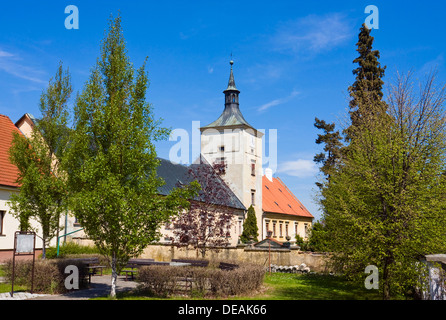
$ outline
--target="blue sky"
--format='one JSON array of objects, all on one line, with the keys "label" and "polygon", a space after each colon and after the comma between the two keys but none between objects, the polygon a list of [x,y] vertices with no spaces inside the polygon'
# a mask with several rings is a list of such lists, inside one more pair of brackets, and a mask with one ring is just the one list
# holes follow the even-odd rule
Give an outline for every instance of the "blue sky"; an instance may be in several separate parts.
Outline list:
[{"label": "blue sky", "polygon": [[[438,68],[438,81],[446,83],[445,57],[446,47],[445,30],[443,22],[446,5],[444,1],[309,1],[106,1],[5,1],[0,12],[0,113],[16,121],[26,112],[39,116],[38,105],[40,94],[56,71],[60,60],[70,69],[75,93],[81,90],[99,54],[99,49],[110,15],[120,12],[130,58],[137,68],[147,55],[150,84],[146,99],[153,105],[156,117],[163,117],[165,127],[184,129],[191,133],[193,120],[205,125],[215,120],[224,108],[223,92],[228,82],[230,53],[233,53],[235,82],[240,92],[240,108],[247,121],[258,129],[277,129],[277,157],[278,167],[275,175],[280,177],[311,212],[319,219],[320,214],[313,199],[316,194],[317,167],[312,162],[313,156],[322,148],[314,143],[318,133],[313,126],[315,117],[337,122],[345,117],[348,97],[347,89],[352,83],[357,35],[368,14],[363,12],[367,5],[375,5],[379,10],[379,29],[371,31],[375,39],[374,48],[381,52],[381,64],[387,66],[385,82],[390,82],[397,72],[414,71],[420,79],[433,67]],[[65,9],[69,5],[76,5],[79,10],[79,30],[69,30],[64,27]],[[175,142],[164,141],[157,144],[158,155],[166,158]]]}]

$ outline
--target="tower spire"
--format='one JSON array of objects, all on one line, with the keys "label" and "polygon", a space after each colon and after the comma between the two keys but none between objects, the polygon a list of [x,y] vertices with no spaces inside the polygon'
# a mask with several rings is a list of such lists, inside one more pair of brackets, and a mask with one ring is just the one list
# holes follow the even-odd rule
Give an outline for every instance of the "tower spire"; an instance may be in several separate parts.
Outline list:
[{"label": "tower spire", "polygon": [[240,91],[236,87],[234,79],[233,68],[234,61],[232,59],[232,52],[231,57],[230,63],[231,66],[229,79],[228,86],[223,92],[225,95],[225,108],[223,112],[217,120],[208,125],[201,128],[202,130],[206,128],[220,127],[231,126],[240,126],[253,128],[244,118],[239,108],[239,97]]},{"label": "tower spire", "polygon": [[229,90],[234,90],[239,92],[237,88],[236,87],[233,72],[233,67],[234,61],[232,59],[232,54],[231,52],[231,56],[230,65],[231,65],[229,81],[228,82],[228,86],[226,90],[224,92],[228,91]]}]

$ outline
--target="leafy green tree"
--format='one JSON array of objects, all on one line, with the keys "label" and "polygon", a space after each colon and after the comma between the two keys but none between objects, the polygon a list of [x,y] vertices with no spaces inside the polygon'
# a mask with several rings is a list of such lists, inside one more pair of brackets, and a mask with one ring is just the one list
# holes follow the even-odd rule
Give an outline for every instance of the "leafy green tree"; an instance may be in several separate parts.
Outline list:
[{"label": "leafy green tree", "polygon": [[253,241],[257,242],[258,240],[258,229],[256,216],[254,207],[252,205],[248,208],[247,217],[244,222],[243,227],[243,231],[240,237],[241,241],[244,243],[246,243],[251,240],[251,236]]},{"label": "leafy green tree", "polygon": [[121,25],[121,18],[111,18],[108,32],[101,46],[101,55],[91,72],[89,79],[75,103],[75,122],[65,160],[65,166],[68,176],[70,196],[70,208],[84,228],[88,236],[109,260],[112,270],[110,297],[116,297],[116,277],[131,257],[138,256],[152,242],[159,239],[159,227],[189,205],[188,199],[194,195],[198,188],[196,184],[175,189],[167,196],[158,195],[158,189],[164,182],[157,174],[158,160],[153,142],[167,138],[170,130],[160,127],[160,120],[155,120],[151,107],[146,101],[146,91],[148,87],[148,76],[145,70],[145,63],[136,71],[129,60]]},{"label": "leafy green tree", "polygon": [[41,95],[39,108],[42,116],[34,126],[29,139],[19,134],[15,134],[13,143],[10,149],[10,161],[16,165],[19,171],[18,183],[20,184],[20,192],[10,196],[10,206],[14,215],[20,220],[20,227],[23,232],[31,230],[30,218],[36,219],[39,223],[42,230],[43,252],[43,258],[45,258],[46,246],[53,237],[58,233],[60,216],[66,207],[66,180],[60,166],[60,162],[67,140],[67,124],[68,118],[67,103],[72,92],[69,72],[63,70],[61,62],[54,79],[51,79],[47,88]]},{"label": "leafy green tree", "polygon": [[380,289],[384,299],[390,299],[393,295],[404,294],[420,286],[420,278],[424,272],[418,259],[422,255],[446,251],[444,236],[446,232],[445,199],[446,128],[444,104],[446,99],[445,86],[438,86],[435,81],[435,74],[431,74],[425,83],[421,83],[419,93],[415,92],[411,76],[398,76],[396,82],[390,85],[386,102],[382,93],[384,70],[378,62],[379,52],[372,49],[373,40],[368,29],[364,25],[360,31],[357,51],[360,55],[354,62],[360,65],[354,71],[357,80],[349,89],[351,97],[350,112],[351,125],[343,131],[346,144],[341,151],[341,158],[320,191],[320,201],[330,249],[334,253],[331,260],[335,267],[353,279],[363,282],[365,266],[372,265],[378,266]]},{"label": "leafy green tree", "polygon": [[307,251],[309,249],[308,246],[308,241],[306,241],[303,237],[298,234],[295,235],[296,242],[295,244],[300,247],[300,250],[305,251]]},{"label": "leafy green tree", "polygon": [[321,202],[325,212],[324,216],[331,241],[329,246],[334,250],[333,263],[351,277],[363,281],[365,266],[376,265],[380,272],[379,281],[384,300],[394,295],[406,293],[419,286],[420,270],[419,256],[446,251],[446,216],[444,212],[446,205],[445,197],[446,129],[444,103],[446,99],[446,86],[436,86],[434,76],[429,77],[426,83],[420,86],[423,90],[418,95],[415,93],[410,76],[399,77],[389,90],[389,116],[392,121],[385,117],[362,126],[362,131],[357,131],[349,146],[349,155],[343,158],[343,166],[333,173],[327,186],[322,192]]},{"label": "leafy green tree", "polygon": [[330,250],[330,240],[328,236],[328,232],[324,222],[316,222],[314,223],[313,223],[309,233],[308,246],[311,251],[324,252],[329,252]]}]

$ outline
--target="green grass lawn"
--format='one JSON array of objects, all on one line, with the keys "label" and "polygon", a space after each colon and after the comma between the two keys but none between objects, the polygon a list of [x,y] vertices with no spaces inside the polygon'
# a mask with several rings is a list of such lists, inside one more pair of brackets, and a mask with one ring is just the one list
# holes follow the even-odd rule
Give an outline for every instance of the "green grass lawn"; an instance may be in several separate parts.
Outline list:
[{"label": "green grass lawn", "polygon": [[[278,273],[266,273],[264,281],[264,287],[262,291],[250,295],[235,297],[229,299],[240,300],[337,300],[380,300],[381,296],[377,290],[369,290],[345,280],[343,277],[317,274],[300,274]],[[119,299],[129,299],[133,300],[140,299],[148,299],[148,300],[161,299],[156,297],[148,297],[143,294],[135,292],[129,292],[117,295]],[[0,283],[0,292],[9,292],[11,289],[11,283]],[[179,296],[175,296],[168,299],[192,299],[189,297]],[[20,286],[15,286],[13,291],[21,291],[26,289]],[[0,276],[4,275],[4,272],[0,266]],[[194,299],[203,299],[199,296]]]},{"label": "green grass lawn", "polygon": [[[308,274],[273,273],[270,275],[266,274],[264,282],[264,289],[260,292],[248,296],[228,297],[232,300],[382,300],[381,295],[375,290],[368,290],[363,287],[354,284],[341,277],[328,275]],[[118,299],[146,299],[150,300],[155,299],[161,299],[156,297],[149,297],[139,294],[128,292],[118,295]],[[190,297],[174,296],[167,299],[179,300],[177,299],[191,299]],[[203,299],[199,297],[195,299]]]},{"label": "green grass lawn", "polygon": [[[0,283],[0,293],[10,292],[11,290],[11,284],[10,282],[8,283]],[[26,287],[18,285],[14,285],[14,290],[15,292],[24,291],[26,290]],[[0,277],[4,277],[5,275],[4,266],[2,265],[0,265]]]},{"label": "green grass lawn", "polygon": [[368,290],[363,287],[348,281],[342,277],[336,276],[312,274],[300,274],[274,273],[270,276],[268,273],[265,277],[264,283],[267,288],[267,290],[263,296],[254,297],[254,299],[287,300],[380,300],[382,297],[377,290]]}]

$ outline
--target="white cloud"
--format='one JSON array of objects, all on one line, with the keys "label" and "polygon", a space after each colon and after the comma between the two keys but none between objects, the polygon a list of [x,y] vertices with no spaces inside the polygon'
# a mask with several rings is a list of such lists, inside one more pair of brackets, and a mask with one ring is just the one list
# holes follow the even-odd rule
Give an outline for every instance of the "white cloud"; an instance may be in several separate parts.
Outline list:
[{"label": "white cloud", "polygon": [[22,59],[18,56],[9,52],[0,49],[0,70],[5,72],[16,77],[40,84],[44,84],[47,82],[39,78],[46,73],[39,70],[34,67],[26,65],[20,62]]},{"label": "white cloud", "polygon": [[290,95],[287,96],[282,98],[275,99],[259,107],[258,110],[260,112],[264,111],[274,106],[276,106],[285,103],[289,101],[294,97],[299,94],[299,92],[295,90],[293,90]]},{"label": "white cloud", "polygon": [[14,55],[10,53],[2,50],[0,48],[0,57],[11,57]]},{"label": "white cloud", "polygon": [[425,63],[420,70],[420,74],[426,74],[431,72],[443,66],[444,64],[444,54],[442,53],[439,55],[434,59]]},{"label": "white cloud", "polygon": [[324,50],[329,50],[346,42],[354,33],[348,21],[343,14],[335,13],[331,13],[323,16],[311,15],[292,21],[285,23],[279,27],[277,32],[272,39],[275,49],[282,51],[290,51],[293,53],[318,53]]},{"label": "white cloud", "polygon": [[318,170],[317,166],[315,164],[312,160],[298,159],[294,161],[287,161],[279,164],[277,171],[279,173],[284,173],[288,175],[298,177],[300,178],[311,177],[317,174]]}]

